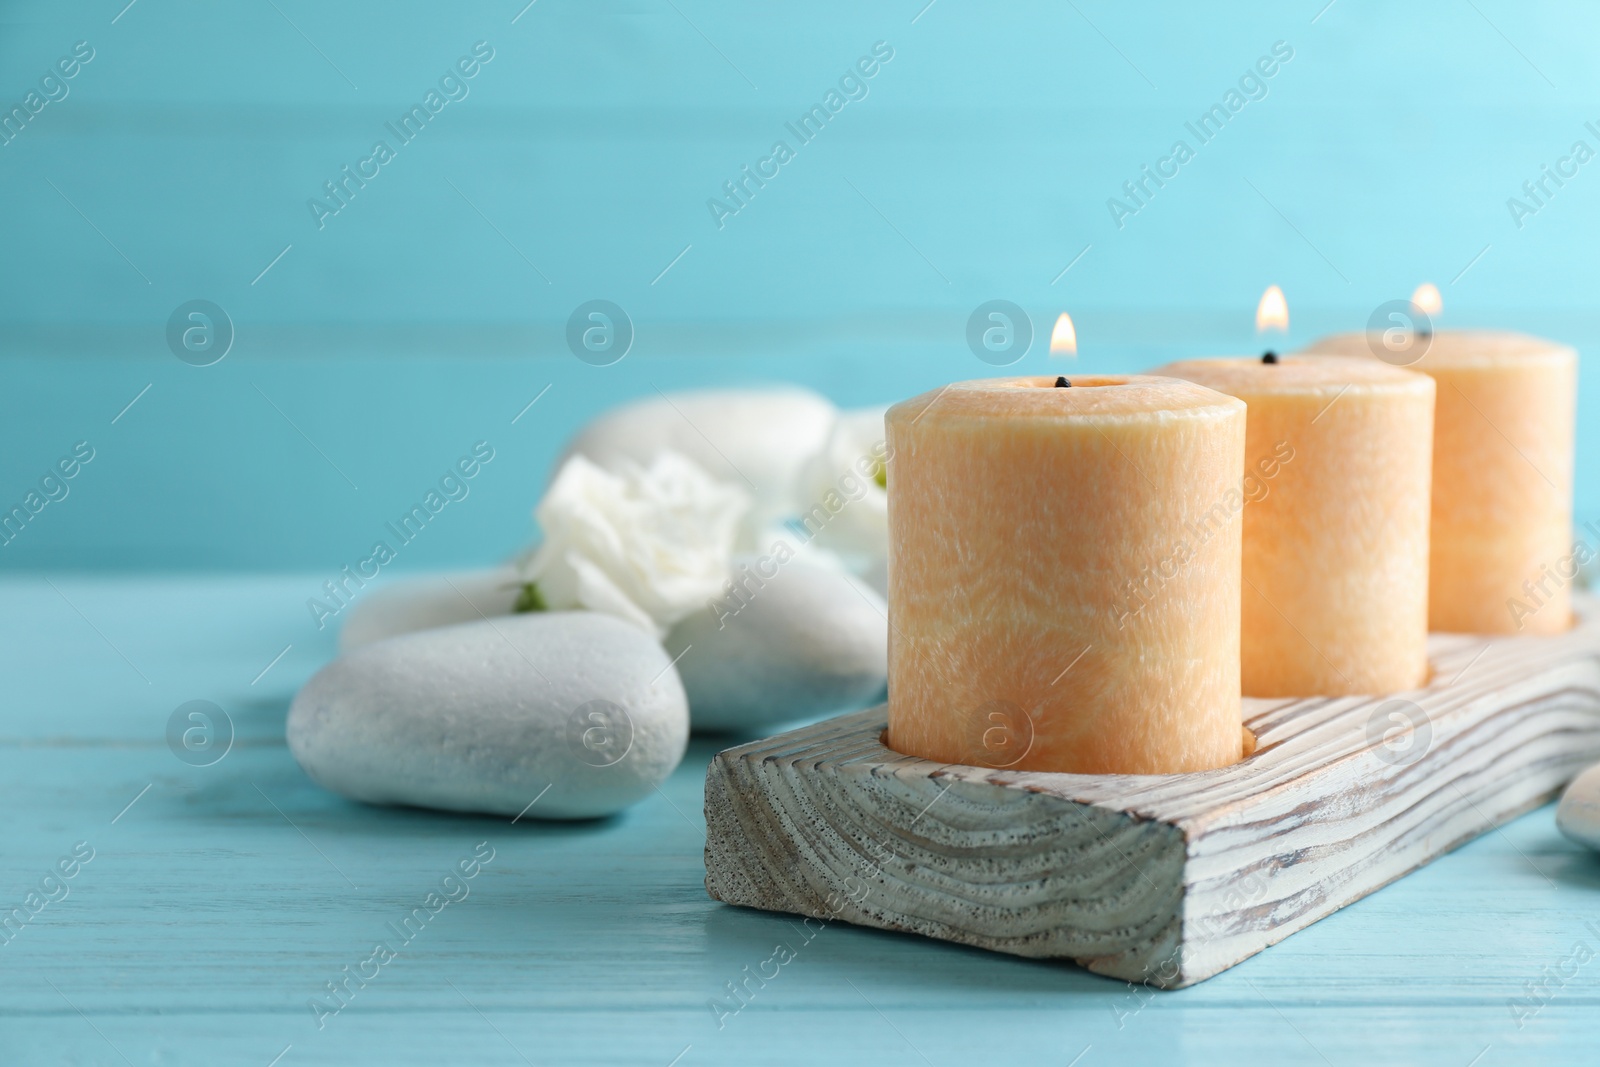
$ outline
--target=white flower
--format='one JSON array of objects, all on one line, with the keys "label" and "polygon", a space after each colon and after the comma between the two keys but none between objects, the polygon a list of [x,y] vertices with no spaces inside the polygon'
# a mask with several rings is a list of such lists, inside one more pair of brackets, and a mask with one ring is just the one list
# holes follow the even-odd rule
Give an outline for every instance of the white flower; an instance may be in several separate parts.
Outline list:
[{"label": "white flower", "polygon": [[882,481],[886,454],[883,407],[841,412],[824,446],[801,469],[798,519],[805,533],[818,547],[833,552],[851,570],[861,575],[880,569],[888,554],[887,493]]},{"label": "white flower", "polygon": [[568,445],[568,454],[581,454],[609,470],[618,470],[620,462],[650,463],[662,451],[677,451],[715,478],[750,491],[753,500],[741,536],[741,551],[765,551],[771,543],[763,536],[766,528],[789,517],[796,502],[796,480],[805,461],[823,446],[838,410],[823,396],[797,386],[782,385],[756,388],[690,390],[649,396],[606,412],[582,428]]},{"label": "white flower", "polygon": [[523,579],[534,583],[545,606],[553,610],[586,609],[618,616],[663,637],[672,624],[721,594],[731,574],[731,557],[739,525],[751,502],[741,488],[717,481],[677,452],[660,452],[647,469],[623,460],[607,471],[578,454],[567,459],[535,512],[545,540],[522,567]]}]

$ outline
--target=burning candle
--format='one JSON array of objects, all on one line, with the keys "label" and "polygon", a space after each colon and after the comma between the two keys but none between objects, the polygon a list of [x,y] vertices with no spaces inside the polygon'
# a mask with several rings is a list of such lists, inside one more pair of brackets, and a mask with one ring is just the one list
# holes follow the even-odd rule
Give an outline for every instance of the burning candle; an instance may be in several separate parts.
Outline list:
[{"label": "burning candle", "polygon": [[1223,502],[1239,491],[1245,436],[1245,404],[1195,384],[1155,376],[1069,376],[962,382],[893,406],[887,414],[889,529],[889,746],[901,752],[943,762],[1078,773],[1166,773],[1214,768],[1236,762],[1244,751],[1239,682],[1240,516]]},{"label": "burning candle", "polygon": [[1259,301],[1255,317],[1257,333],[1262,334],[1272,331],[1287,333],[1289,326],[1289,315],[1285,296],[1279,285],[1273,284],[1266,289]]},{"label": "burning candle", "polygon": [[1050,356],[1075,356],[1077,352],[1077,341],[1074,323],[1067,312],[1062,312],[1058,317],[1052,329],[1049,347]]},{"label": "burning candle", "polygon": [[[1436,285],[1430,282],[1425,282],[1418,286],[1410,298],[1410,303],[1414,311],[1430,319],[1438,315],[1442,310],[1442,296]],[[1427,331],[1431,332],[1431,324]]]},{"label": "burning candle", "polygon": [[1519,334],[1483,331],[1443,331],[1414,335],[1398,346],[1385,334],[1346,334],[1323,339],[1309,349],[1311,353],[1405,359],[1437,382],[1432,493],[1429,618],[1433,630],[1481,633],[1556,633],[1570,626],[1570,586],[1576,572],[1571,529],[1577,354],[1570,347]]},{"label": "burning candle", "polygon": [[1151,373],[1189,380],[1245,401],[1249,411],[1241,493],[1245,501],[1243,527],[1242,687],[1250,697],[1301,697],[1383,693],[1418,688],[1427,678],[1429,504],[1435,383],[1428,377],[1371,361],[1267,357],[1194,360],[1170,364]]}]

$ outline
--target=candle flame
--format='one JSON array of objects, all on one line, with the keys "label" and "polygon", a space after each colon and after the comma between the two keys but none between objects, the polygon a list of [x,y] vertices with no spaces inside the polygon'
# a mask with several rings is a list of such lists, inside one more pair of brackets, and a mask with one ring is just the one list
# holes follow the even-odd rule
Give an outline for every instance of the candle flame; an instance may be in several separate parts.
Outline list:
[{"label": "candle flame", "polygon": [[1064,312],[1058,316],[1051,333],[1049,351],[1051,355],[1075,356],[1077,352],[1077,342],[1074,324],[1068,313]]},{"label": "candle flame", "polygon": [[1424,283],[1415,290],[1409,301],[1415,309],[1431,318],[1439,315],[1442,310],[1442,297],[1438,288],[1432,283]]},{"label": "candle flame", "polygon": [[1256,328],[1258,333],[1274,330],[1286,333],[1289,327],[1289,315],[1284,293],[1277,284],[1269,286],[1261,297],[1256,313]]}]

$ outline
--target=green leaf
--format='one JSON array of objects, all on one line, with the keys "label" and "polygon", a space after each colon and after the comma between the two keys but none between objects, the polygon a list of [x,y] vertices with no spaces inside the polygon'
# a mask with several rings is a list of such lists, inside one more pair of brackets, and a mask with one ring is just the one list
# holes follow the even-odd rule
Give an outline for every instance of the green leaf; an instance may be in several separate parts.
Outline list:
[{"label": "green leaf", "polygon": [[527,582],[522,584],[521,590],[513,606],[513,612],[518,613],[525,613],[548,610],[548,606],[538,588],[535,582]]}]

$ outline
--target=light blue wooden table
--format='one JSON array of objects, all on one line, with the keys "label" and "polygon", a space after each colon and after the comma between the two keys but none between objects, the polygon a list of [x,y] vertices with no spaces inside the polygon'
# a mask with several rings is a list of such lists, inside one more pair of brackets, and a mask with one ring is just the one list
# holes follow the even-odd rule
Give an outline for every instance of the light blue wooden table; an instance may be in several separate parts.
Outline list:
[{"label": "light blue wooden table", "polygon": [[[658,390],[791,379],[852,406],[1001,371],[970,352],[963,329],[979,303],[1004,297],[1031,314],[1040,339],[1009,373],[1056,374],[1043,340],[1061,310],[1077,320],[1085,370],[1131,372],[1182,357],[1257,350],[1250,309],[1269,282],[1289,293],[1295,344],[1365,323],[1373,309],[1430,279],[1445,290],[1445,325],[1506,326],[1600,347],[1592,268],[1599,178],[1578,177],[1530,219],[1508,215],[1506,200],[1588,133],[1600,80],[1592,54],[1600,10],[1578,0],[1116,5],[1111,0],[748,4],[717,0],[210,3],[199,0],[14,0],[0,15],[0,105],[9,110],[37,86],[54,97],[0,144],[7,253],[0,265],[0,503],[9,508],[79,439],[98,449],[94,464],[0,556],[0,789],[0,1065],[821,1064],[1422,1063],[1447,1065],[1590,1062],[1600,1029],[1600,860],[1567,844],[1541,809],[1195,989],[1158,995],[1076,970],[834,924],[806,943],[795,922],[714,904],[703,890],[701,781],[715,744],[700,740],[659,795],[601,824],[557,825],[366,808],[321,791],[298,771],[282,740],[287,702],[334,647],[308,627],[305,600],[474,440],[500,450],[466,506],[406,553],[404,572],[488,562],[528,542],[530,509],[564,439],[599,410]],[[470,90],[324,227],[306,206],[480,39],[496,51]],[[880,40],[896,58],[740,215],[720,227],[706,204]],[[1133,219],[1118,219],[1107,204],[1281,40],[1296,58]],[[483,841],[495,858],[332,1018],[310,1008]],[[597,297],[624,305],[639,335],[627,360],[603,369],[574,359],[563,330],[575,307]],[[222,760],[201,768],[177,759],[165,738],[174,709],[199,698],[222,706],[237,736]],[[165,332],[178,308],[213,300],[237,331],[227,358],[204,368],[179,359]],[[1577,519],[1600,517],[1600,379],[1586,375],[1580,405]],[[797,956],[721,1026],[711,1004],[782,943]],[[80,40],[95,53],[66,86],[42,81]],[[205,570],[298,569],[276,577],[203,577]]]},{"label": "light blue wooden table", "polygon": [[[698,739],[662,792],[615,819],[586,824],[550,824],[364,807],[325,792],[303,776],[283,745],[284,714],[295,688],[333,653],[329,639],[307,640],[301,605],[310,576],[128,578],[39,575],[0,582],[5,835],[0,860],[0,904],[13,909],[77,846],[94,858],[46,890],[55,898],[0,946],[0,1063],[137,1065],[478,1064],[882,1064],[1361,1063],[1477,1064],[1593,1062],[1600,1018],[1600,860],[1559,837],[1549,807],[1531,813],[1197,988],[1157,994],[1079,970],[835,924],[807,940],[795,921],[713,903],[703,891],[701,781],[715,743]],[[494,858],[322,1027],[309,1003],[365,959],[481,841]],[[212,699],[229,714],[236,736],[229,753],[206,768],[180,762],[164,739],[172,710],[189,699]],[[796,956],[721,1025],[710,1004],[783,944]]]}]

